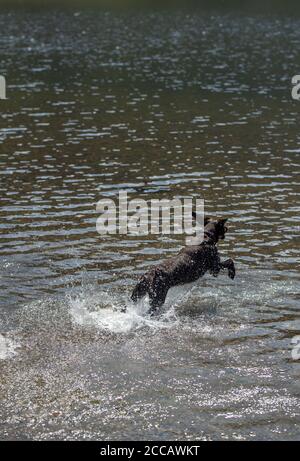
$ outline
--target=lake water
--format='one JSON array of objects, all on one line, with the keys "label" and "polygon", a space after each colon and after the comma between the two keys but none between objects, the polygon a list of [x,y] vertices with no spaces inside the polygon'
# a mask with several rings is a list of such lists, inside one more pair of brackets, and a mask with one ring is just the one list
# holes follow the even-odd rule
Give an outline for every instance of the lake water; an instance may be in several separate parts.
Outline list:
[{"label": "lake water", "polygon": [[[300,103],[291,99],[291,77],[300,73],[300,19],[192,13],[148,13],[56,12],[0,13],[0,74],[6,76],[8,100],[0,100],[1,221],[0,226],[0,439],[170,439],[266,439],[300,439],[300,362],[292,358],[292,338],[300,333],[299,308],[299,247]],[[236,260],[237,277],[233,282],[223,273],[217,279],[207,275],[191,289],[182,288],[171,293],[160,318],[148,318],[146,302],[134,308],[127,299],[137,279],[150,265],[176,253],[184,243],[183,235],[113,236],[102,237],[96,233],[96,202],[102,198],[116,198],[118,190],[126,190],[131,198],[204,197],[207,214],[228,217],[229,233],[219,247],[222,257]],[[120,312],[126,304],[127,313]]]}]

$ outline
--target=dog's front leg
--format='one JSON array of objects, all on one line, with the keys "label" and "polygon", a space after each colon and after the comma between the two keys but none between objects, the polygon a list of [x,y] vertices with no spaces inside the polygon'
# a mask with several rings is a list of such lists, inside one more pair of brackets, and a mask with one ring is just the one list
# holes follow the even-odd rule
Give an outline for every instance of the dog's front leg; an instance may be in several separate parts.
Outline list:
[{"label": "dog's front leg", "polygon": [[228,269],[228,276],[232,279],[234,279],[235,275],[235,268],[234,261],[231,259],[229,259],[221,263],[220,264],[221,269]]}]

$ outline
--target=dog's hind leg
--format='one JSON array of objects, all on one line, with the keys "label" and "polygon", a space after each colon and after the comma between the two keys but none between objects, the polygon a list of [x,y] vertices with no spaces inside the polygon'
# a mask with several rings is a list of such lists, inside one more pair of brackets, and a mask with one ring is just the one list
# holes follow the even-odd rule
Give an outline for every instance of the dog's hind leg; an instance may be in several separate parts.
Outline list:
[{"label": "dog's hind leg", "polygon": [[164,304],[167,294],[168,289],[164,291],[159,293],[154,296],[152,296],[150,295],[149,299],[150,297],[149,303],[150,301],[150,307],[149,312],[151,316],[156,315],[160,307]]},{"label": "dog's hind leg", "polygon": [[165,283],[161,281],[156,285],[155,289],[150,289],[149,292],[149,298],[150,308],[149,312],[151,316],[156,314],[160,307],[164,304],[169,288],[169,286]]},{"label": "dog's hind leg", "polygon": [[147,279],[143,276],[139,281],[133,290],[133,291],[131,295],[131,300],[134,302],[136,302],[147,294],[148,288],[148,283]]}]

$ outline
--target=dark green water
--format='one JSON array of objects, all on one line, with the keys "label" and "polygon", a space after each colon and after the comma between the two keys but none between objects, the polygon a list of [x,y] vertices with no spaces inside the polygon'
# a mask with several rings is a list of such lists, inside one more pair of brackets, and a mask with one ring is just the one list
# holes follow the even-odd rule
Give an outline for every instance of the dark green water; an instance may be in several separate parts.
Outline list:
[{"label": "dark green water", "polygon": [[[0,18],[0,74],[6,76],[8,100],[0,100],[1,219],[0,224],[0,439],[299,439],[300,367],[291,354],[291,338],[300,333],[299,310],[299,246],[300,102],[291,100],[291,76],[300,73],[300,23],[299,19],[183,13],[142,13],[130,14],[79,12],[1,13]],[[229,217],[229,232],[225,242],[220,244],[221,255],[235,259],[238,274],[233,283],[224,274],[216,279],[207,275],[190,291],[180,289],[170,295],[162,318],[152,320],[146,314],[146,306],[135,307],[128,305],[128,296],[138,276],[152,264],[179,250],[184,240],[182,236],[102,237],[96,233],[96,202],[103,197],[115,198],[119,189],[127,190],[130,198],[204,197],[207,214]],[[118,312],[125,303],[129,307],[126,315]]]}]

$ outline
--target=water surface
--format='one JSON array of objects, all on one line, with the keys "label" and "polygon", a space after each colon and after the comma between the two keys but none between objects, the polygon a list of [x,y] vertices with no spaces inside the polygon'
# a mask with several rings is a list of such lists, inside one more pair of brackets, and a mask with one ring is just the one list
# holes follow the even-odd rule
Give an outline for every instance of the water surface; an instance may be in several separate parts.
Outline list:
[{"label": "water surface", "polygon": [[[295,19],[179,13],[127,14],[92,12],[58,12],[24,13],[0,14],[0,74],[7,76],[7,101],[0,101],[1,220],[0,225],[0,353],[1,439],[248,439],[299,439],[300,366],[291,356],[291,338],[300,333],[299,310],[299,184],[300,164],[299,103],[290,99],[291,77],[299,72],[300,21]],[[119,189],[126,190],[131,198],[204,197],[208,214],[229,217],[229,233],[219,252],[236,260],[237,276],[233,283],[225,274],[216,279],[207,275],[190,290],[182,289],[171,292],[161,318],[149,319],[146,304],[133,307],[127,299],[138,276],[152,264],[178,251],[184,242],[183,236],[102,237],[96,233],[96,202],[103,197],[116,198]],[[119,312],[126,304],[127,314]]]}]

